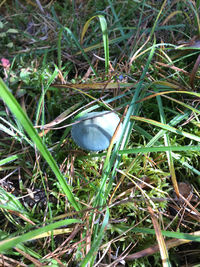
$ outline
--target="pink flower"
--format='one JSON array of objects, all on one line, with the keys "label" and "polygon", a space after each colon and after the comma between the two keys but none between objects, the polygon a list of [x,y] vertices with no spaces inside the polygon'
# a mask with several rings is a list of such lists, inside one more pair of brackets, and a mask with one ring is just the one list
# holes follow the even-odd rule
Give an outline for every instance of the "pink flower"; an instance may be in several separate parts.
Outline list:
[{"label": "pink flower", "polygon": [[8,69],[10,67],[10,63],[8,59],[4,58],[1,58],[1,65],[2,65],[4,69]]}]

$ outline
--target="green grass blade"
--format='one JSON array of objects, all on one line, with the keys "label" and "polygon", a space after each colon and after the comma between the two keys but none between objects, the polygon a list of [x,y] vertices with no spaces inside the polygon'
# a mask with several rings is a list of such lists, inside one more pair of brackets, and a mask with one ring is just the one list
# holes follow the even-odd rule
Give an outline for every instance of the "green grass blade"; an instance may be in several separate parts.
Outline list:
[{"label": "green grass blade", "polygon": [[[131,115],[134,115],[138,113],[140,105],[136,104],[136,103],[141,96],[140,96],[145,77],[154,54],[156,48],[156,44],[154,39],[154,44],[152,45],[151,50],[146,63],[138,84],[135,90],[134,96],[133,97],[131,101],[126,115],[123,122],[123,127],[122,131],[121,136],[115,146],[111,157],[110,163],[106,163],[114,168],[113,169],[109,182],[106,193],[107,197],[112,187],[112,184],[116,174],[116,169],[120,163],[120,159],[117,158],[118,152],[119,152],[119,148],[122,149],[126,146],[129,140],[132,129],[135,123],[130,121]],[[105,171],[105,175],[109,173],[108,169],[110,168],[108,167],[109,168]],[[144,92],[142,92],[143,96]]]},{"label": "green grass blade", "polygon": [[[196,235],[192,233],[191,234],[187,233],[180,233],[176,232],[168,231],[161,230],[161,231],[163,235],[164,236],[173,238],[189,240],[196,242],[200,242],[200,231],[198,235]],[[135,232],[140,233],[155,234],[155,230],[154,229],[140,228],[135,227],[132,231]]]},{"label": "green grass blade", "polygon": [[103,37],[104,54],[105,56],[105,72],[108,73],[109,67],[109,41],[108,36],[107,23],[105,17],[101,15],[96,15],[98,16],[94,16],[87,21],[84,26],[83,29],[81,37],[81,44],[83,40],[83,39],[91,21],[95,18],[99,18],[99,20]]},{"label": "green grass blade", "polygon": [[200,32],[200,23],[199,14],[199,10],[193,6],[195,5],[190,1],[186,1],[189,5],[193,11],[195,15],[196,19],[197,27],[197,33],[199,36]]},{"label": "green grass blade", "polygon": [[71,191],[67,183],[58,166],[50,153],[47,148],[43,143],[40,137],[37,132],[34,128],[31,122],[15,98],[9,90],[1,78],[0,80],[0,93],[1,97],[18,120],[19,121],[35,144],[38,149],[49,165],[57,178],[62,188],[68,199],[76,210],[80,210],[80,208]]},{"label": "green grass blade", "polygon": [[[177,183],[176,174],[175,172],[173,159],[172,152],[170,151],[166,151],[166,155],[167,155],[168,162],[171,178],[174,188],[175,191],[178,196],[179,194],[178,185]],[[166,120],[164,111],[161,97],[160,96],[156,96],[159,109],[161,121],[161,123],[166,124]],[[170,140],[168,132],[165,132],[164,135],[164,140],[165,146],[169,147],[170,145]]]},{"label": "green grass blade", "polygon": [[16,211],[23,214],[24,215],[26,214],[27,217],[28,213],[24,207],[21,203],[15,196],[10,193],[6,192],[1,186],[0,188],[0,208],[2,209]]},{"label": "green grass blade", "polygon": [[[200,146],[196,145],[198,146],[173,146],[165,147],[167,146],[150,147],[144,147],[129,149],[124,149],[119,151],[120,156],[121,155],[126,154],[148,153],[153,152],[158,152],[175,151],[186,151],[184,152],[191,151],[200,151]],[[93,155],[94,158],[97,155]],[[104,154],[105,156],[105,153]],[[91,156],[92,158],[92,155]]]},{"label": "green grass blade", "polygon": [[[14,161],[19,158],[19,155],[17,154],[15,155],[13,155],[1,160],[0,161],[0,166],[4,165],[13,161]],[[0,169],[1,171],[1,167]]]},{"label": "green grass blade", "polygon": [[[109,209],[107,208],[104,219],[102,225],[98,234],[95,238],[95,239],[90,250],[84,259],[81,263],[80,266],[83,267],[87,266],[88,263],[92,261],[93,262],[96,257],[95,253],[97,252],[101,244],[101,242],[103,238],[106,226],[108,225],[109,215]],[[93,266],[92,264],[91,266]]]},{"label": "green grass blade", "polygon": [[[148,96],[143,99],[139,100],[142,101],[144,101],[148,99],[153,98],[160,95],[160,96],[164,95],[167,98],[191,110],[196,113],[200,114],[200,112],[198,109],[191,107],[193,106],[188,105],[183,102],[178,100],[179,99],[172,98],[166,95],[169,94],[175,93],[178,94],[186,94],[194,96],[199,98],[200,96],[200,94],[195,92],[183,91],[164,91],[166,92],[161,92],[151,95]],[[158,82],[154,82],[156,83],[152,83],[154,84],[158,84]],[[162,84],[162,82],[159,82],[159,84]]]},{"label": "green grass blade", "polygon": [[171,126],[167,124],[161,123],[157,121],[142,117],[135,116],[131,116],[132,119],[148,123],[163,129],[180,135],[188,138],[192,140],[196,140],[194,141],[200,142],[200,137],[197,136],[184,131],[179,130],[174,127]]},{"label": "green grass blade", "polygon": [[42,234],[55,229],[56,228],[72,224],[77,223],[81,223],[81,221],[76,219],[67,219],[57,222],[53,223],[35,230],[29,232],[20,236],[12,238],[9,238],[0,242],[0,251],[1,253],[10,248],[12,248],[23,242],[29,241],[30,240]]},{"label": "green grass blade", "polygon": [[61,28],[59,32],[57,46],[58,61],[58,67],[61,72],[62,63],[61,56],[62,52],[61,49],[61,45],[62,37],[63,29]]},{"label": "green grass blade", "polygon": [[[8,127],[7,127],[4,125],[0,123],[0,131],[3,131],[9,135],[17,140],[21,140],[19,139],[21,138],[26,141],[29,145],[33,146],[33,144],[26,136],[23,131],[21,131],[16,127],[18,126],[15,126],[5,119],[1,117],[0,118]],[[19,128],[21,128],[22,130],[21,124]],[[13,130],[10,130],[11,129]]]}]

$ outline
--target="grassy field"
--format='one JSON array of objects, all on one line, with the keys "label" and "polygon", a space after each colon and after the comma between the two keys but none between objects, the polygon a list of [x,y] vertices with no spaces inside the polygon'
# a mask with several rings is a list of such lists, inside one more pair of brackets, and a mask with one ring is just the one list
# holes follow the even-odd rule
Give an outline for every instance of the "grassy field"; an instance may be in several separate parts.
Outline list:
[{"label": "grassy field", "polygon": [[[0,266],[129,266],[200,266],[200,145],[200,96],[199,92],[200,80],[199,66],[200,62],[200,1],[155,1],[139,0],[117,1],[84,0],[48,1],[12,1],[4,0],[0,4],[0,154]],[[107,150],[96,152],[86,151],[77,146],[71,136],[71,126],[78,113],[104,110],[113,111],[119,116],[122,129],[120,137],[116,143],[111,142]]]}]

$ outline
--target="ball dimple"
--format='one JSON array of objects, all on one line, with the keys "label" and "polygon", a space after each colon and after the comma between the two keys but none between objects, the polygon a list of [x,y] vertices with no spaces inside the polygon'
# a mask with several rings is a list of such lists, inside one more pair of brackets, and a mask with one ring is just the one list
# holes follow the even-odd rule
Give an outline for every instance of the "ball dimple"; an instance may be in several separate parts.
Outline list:
[{"label": "ball dimple", "polygon": [[[91,151],[98,151],[105,150],[109,145],[112,137],[120,120],[118,116],[114,112],[103,111],[101,112],[90,112],[80,117],[75,121],[80,121],[72,126],[71,134],[73,139],[77,145],[86,150]],[[117,141],[120,135],[123,126],[120,126],[118,133],[115,139],[115,143]]]}]

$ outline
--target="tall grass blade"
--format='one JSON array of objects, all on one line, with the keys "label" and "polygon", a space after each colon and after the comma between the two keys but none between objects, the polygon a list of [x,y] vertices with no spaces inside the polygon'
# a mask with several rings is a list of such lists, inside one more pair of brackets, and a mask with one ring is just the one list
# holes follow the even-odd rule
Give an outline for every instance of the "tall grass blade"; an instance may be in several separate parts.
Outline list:
[{"label": "tall grass blade", "polygon": [[0,81],[0,93],[1,97],[8,107],[24,128],[32,140],[35,144],[37,148],[45,159],[51,168],[58,180],[64,192],[74,208],[78,211],[80,209],[79,205],[71,191],[67,183],[58,166],[50,153],[47,148],[43,143],[40,137],[37,132],[34,128],[31,122],[17,101],[5,84],[1,78]]},{"label": "tall grass blade", "polygon": [[96,236],[94,241],[90,250],[84,259],[81,263],[80,266],[83,267],[87,266],[87,265],[90,261],[92,267],[94,262],[94,261],[96,257],[95,253],[97,252],[101,244],[101,242],[103,238],[106,226],[107,226],[109,218],[109,209],[107,208],[103,222],[99,232],[97,236]]},{"label": "tall grass blade", "polygon": [[87,21],[84,26],[82,31],[81,38],[81,44],[83,41],[83,39],[88,28],[92,20],[96,18],[97,17],[99,20],[103,37],[104,54],[105,56],[105,72],[108,73],[109,67],[109,41],[108,36],[107,23],[105,17],[101,15],[97,15],[97,16],[94,16]]},{"label": "tall grass blade", "polygon": [[[175,170],[174,168],[174,164],[173,160],[172,153],[171,151],[167,151],[166,153],[168,161],[169,168],[173,185],[174,187],[175,193],[176,191],[177,196],[179,196],[179,192],[178,185],[176,178]],[[162,101],[160,96],[156,96],[159,109],[161,121],[161,123],[166,124],[166,120],[164,111]],[[164,140],[165,146],[170,146],[170,140],[168,132],[165,132],[164,135]]]}]

